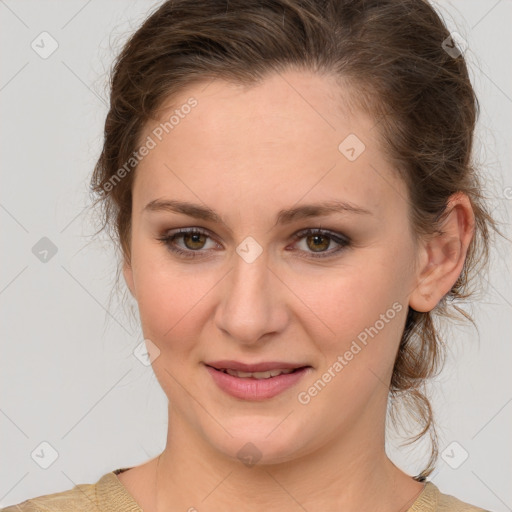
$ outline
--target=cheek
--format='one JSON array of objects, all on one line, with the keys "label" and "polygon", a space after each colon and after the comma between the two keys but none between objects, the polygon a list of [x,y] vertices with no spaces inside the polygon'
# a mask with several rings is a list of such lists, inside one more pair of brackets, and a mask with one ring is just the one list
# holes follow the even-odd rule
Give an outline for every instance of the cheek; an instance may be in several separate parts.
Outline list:
[{"label": "cheek", "polygon": [[336,279],[327,278],[308,299],[323,323],[329,326],[330,330],[322,329],[322,336],[319,329],[312,339],[322,356],[318,372],[302,389],[307,396],[310,388],[314,396],[315,389],[325,389],[314,398],[317,407],[332,407],[332,403],[346,415],[356,417],[373,397],[387,392],[387,382],[391,374],[403,328],[407,308],[389,268],[367,265],[347,273],[341,272]]},{"label": "cheek", "polygon": [[338,344],[340,339],[347,340],[356,336],[367,327],[371,325],[397,301],[402,302],[402,296],[393,279],[389,268],[363,261],[356,266],[347,267],[339,271],[330,271],[322,275],[316,275],[309,287],[305,286],[305,279],[301,276],[301,298],[311,311],[326,326],[325,333],[329,335],[334,345]]},{"label": "cheek", "polygon": [[[392,369],[403,330],[407,308],[407,297],[405,293],[407,278],[403,264],[386,251],[376,249],[372,251],[368,250],[364,259],[359,253],[358,262],[339,270],[335,275],[332,271],[322,279],[317,279],[312,283],[314,291],[304,300],[328,328],[323,327],[311,337],[322,354],[321,373],[330,371],[343,378],[333,380],[332,392],[347,393],[356,392],[366,398],[388,378]],[[400,275],[403,279],[396,279]]]},{"label": "cheek", "polygon": [[[290,296],[289,303],[276,306],[290,308],[298,323],[307,331],[313,342],[321,339],[321,350],[329,353],[342,350],[361,335],[364,340],[364,333],[378,322],[383,314],[388,318],[393,313],[393,321],[387,322],[385,328],[379,330],[379,339],[396,339],[400,334],[400,313],[391,307],[397,302],[406,310],[404,291],[407,271],[406,266],[397,256],[405,252],[399,248],[391,249],[382,246],[354,251],[337,267],[326,268],[302,267],[282,269],[282,278],[294,292]],[[138,306],[145,337],[150,339],[162,350],[184,351],[192,349],[194,339],[198,339],[200,330],[207,327],[208,318],[214,314],[216,300],[220,300],[214,286],[223,284],[222,273],[208,266],[195,263],[177,263],[159,246],[140,240],[134,246],[133,260]]]},{"label": "cheek", "polygon": [[171,265],[169,261],[163,262],[156,259],[146,258],[136,271],[137,300],[141,322],[145,337],[153,341],[162,351],[171,351],[176,352],[189,350],[194,346],[193,339],[197,340],[199,331],[205,321],[205,307],[209,293],[218,281],[210,274],[198,271],[191,265],[184,269],[176,265]]}]

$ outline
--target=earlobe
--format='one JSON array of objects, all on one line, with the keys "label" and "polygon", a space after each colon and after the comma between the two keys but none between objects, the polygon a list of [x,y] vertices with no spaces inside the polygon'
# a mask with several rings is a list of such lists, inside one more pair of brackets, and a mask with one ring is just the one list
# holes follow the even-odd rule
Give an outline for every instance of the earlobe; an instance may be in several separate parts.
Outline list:
[{"label": "earlobe", "polygon": [[468,197],[461,193],[456,193],[449,199],[445,212],[445,217],[437,233],[428,238],[424,243],[422,258],[423,264],[418,270],[416,285],[409,298],[409,304],[412,309],[421,312],[430,312],[451,289],[462,272],[468,248],[474,233],[474,214]]},{"label": "earlobe", "polygon": [[133,271],[131,265],[125,260],[124,264],[123,265],[123,275],[128,288],[129,289],[132,296],[136,299],[136,297],[133,278]]}]

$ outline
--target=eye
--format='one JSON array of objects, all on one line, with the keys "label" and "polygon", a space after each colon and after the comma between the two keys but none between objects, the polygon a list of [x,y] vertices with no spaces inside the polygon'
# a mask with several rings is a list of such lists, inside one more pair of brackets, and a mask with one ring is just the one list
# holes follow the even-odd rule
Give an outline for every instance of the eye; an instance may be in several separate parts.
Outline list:
[{"label": "eye", "polygon": [[[205,243],[205,239],[211,238],[210,237],[207,232],[199,228],[185,228],[174,233],[170,233],[158,238],[170,251],[186,258],[194,258],[199,256],[198,251],[204,248]],[[176,240],[182,238],[185,245],[185,250],[176,245]]]},{"label": "eye", "polygon": [[[305,247],[298,252],[309,253],[303,257],[319,258],[325,258],[337,253],[350,246],[350,239],[344,235],[332,232],[319,228],[310,228],[294,234],[292,238],[297,241],[304,239]],[[200,228],[191,227],[179,230],[173,233],[168,233],[163,236],[156,238],[161,242],[172,252],[186,258],[204,257],[202,249],[207,249],[206,244],[207,240],[211,238],[207,231]],[[333,242],[339,246],[333,250],[325,251]],[[179,246],[176,241],[181,239],[185,248]]]},{"label": "eye", "polygon": [[[308,252],[311,250],[313,252],[304,257],[321,258],[325,258],[330,257],[350,246],[350,239],[344,235],[332,232],[319,228],[308,228],[310,229],[303,230],[293,235],[293,239],[300,240],[304,239],[306,249],[302,252]],[[328,248],[332,242],[336,243],[339,247],[333,250],[328,251],[322,250]]]}]

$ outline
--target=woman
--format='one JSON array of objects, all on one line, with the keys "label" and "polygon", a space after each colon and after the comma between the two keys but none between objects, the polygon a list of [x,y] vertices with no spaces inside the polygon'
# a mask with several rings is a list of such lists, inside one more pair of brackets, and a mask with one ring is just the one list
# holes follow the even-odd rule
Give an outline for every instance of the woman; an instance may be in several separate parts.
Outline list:
[{"label": "woman", "polygon": [[[236,1],[177,1],[163,3],[142,25],[123,48],[114,68],[104,144],[91,184],[122,252],[123,277],[138,306],[150,362],[169,401],[167,446],[159,456],[137,467],[116,469],[95,483],[30,500],[4,510],[218,511],[223,510],[367,510],[390,511],[482,510],[443,493],[429,480],[438,455],[431,408],[422,387],[442,363],[441,343],[432,315],[449,315],[453,300],[464,297],[478,261],[484,261],[494,223],[483,202],[470,155],[478,106],[461,51],[432,7],[422,0]],[[433,453],[424,470],[412,478],[392,463],[385,451],[386,409],[400,399],[418,421],[419,436],[430,432]]]}]

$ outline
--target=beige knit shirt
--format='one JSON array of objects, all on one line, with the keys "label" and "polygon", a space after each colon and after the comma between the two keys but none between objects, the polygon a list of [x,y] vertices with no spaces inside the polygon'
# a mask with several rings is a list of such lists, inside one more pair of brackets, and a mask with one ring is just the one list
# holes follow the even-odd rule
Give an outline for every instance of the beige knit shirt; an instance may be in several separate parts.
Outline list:
[{"label": "beige knit shirt", "polygon": [[[116,474],[131,468],[120,468],[103,475],[96,484],[78,484],[72,489],[29,499],[19,504],[0,509],[1,512],[144,512],[118,478]],[[489,512],[482,509],[465,503],[452,496],[440,493],[439,489],[431,482],[427,481],[425,487],[407,512]]]}]

